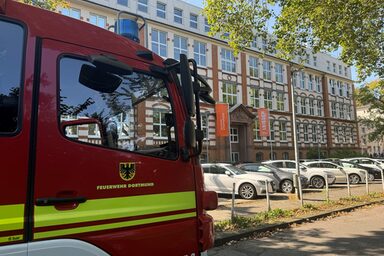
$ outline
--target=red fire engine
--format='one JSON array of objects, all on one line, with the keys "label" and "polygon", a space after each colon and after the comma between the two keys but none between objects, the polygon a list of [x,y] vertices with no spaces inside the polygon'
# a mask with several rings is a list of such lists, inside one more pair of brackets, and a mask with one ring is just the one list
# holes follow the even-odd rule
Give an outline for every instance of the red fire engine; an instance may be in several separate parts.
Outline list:
[{"label": "red fire engine", "polygon": [[206,211],[217,208],[217,193],[204,191],[203,175],[198,157],[201,152],[202,138],[199,102],[213,103],[208,85],[198,74],[195,62],[182,54],[179,61],[171,59],[164,60],[136,42],[138,25],[130,20],[119,18],[116,25],[117,34],[71,18],[9,0],[0,0],[0,154],[1,158],[0,177],[0,255],[22,256],[61,255],[80,256],[103,255],[200,255],[213,245],[213,221]]}]

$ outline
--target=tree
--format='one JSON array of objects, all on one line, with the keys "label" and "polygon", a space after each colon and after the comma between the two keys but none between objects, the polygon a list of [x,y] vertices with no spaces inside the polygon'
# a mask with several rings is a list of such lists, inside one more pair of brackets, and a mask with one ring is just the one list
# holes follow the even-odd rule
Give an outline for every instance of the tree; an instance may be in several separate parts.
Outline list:
[{"label": "tree", "polygon": [[[333,51],[342,48],[340,57],[346,64],[357,66],[359,76],[362,80],[369,75],[375,73],[384,78],[384,0],[349,0],[341,1],[331,0],[327,1],[309,0],[233,0],[229,1],[217,0],[205,0],[203,12],[211,27],[210,36],[219,35],[227,39],[229,44],[234,50],[236,54],[245,47],[249,46],[255,36],[268,39],[266,21],[272,18],[276,19],[271,38],[276,41],[276,48],[279,56],[289,60],[298,56],[305,59],[310,50],[314,53],[321,51]],[[280,7],[280,12],[274,11]]]},{"label": "tree", "polygon": [[55,11],[60,7],[68,7],[68,2],[64,0],[21,0],[21,2],[35,6],[45,9],[53,11]]},{"label": "tree", "polygon": [[366,127],[367,127],[370,132],[368,136],[369,141],[380,140],[384,140],[384,80],[376,80],[356,90],[355,95],[357,101],[357,105],[363,106],[365,105],[369,106],[368,109],[369,115],[365,117],[360,117],[359,122]]}]

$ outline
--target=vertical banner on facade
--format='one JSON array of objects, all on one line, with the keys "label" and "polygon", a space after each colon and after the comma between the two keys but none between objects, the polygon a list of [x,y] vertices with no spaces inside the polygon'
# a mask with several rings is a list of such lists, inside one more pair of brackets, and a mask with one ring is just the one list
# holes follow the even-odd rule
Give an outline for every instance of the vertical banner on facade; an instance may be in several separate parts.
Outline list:
[{"label": "vertical banner on facade", "polygon": [[269,110],[265,108],[259,108],[258,111],[259,130],[259,135],[262,136],[270,136],[269,118]]},{"label": "vertical banner on facade", "polygon": [[229,135],[229,111],[229,107],[227,103],[216,103],[215,107],[216,115],[216,136],[219,137],[228,137]]}]

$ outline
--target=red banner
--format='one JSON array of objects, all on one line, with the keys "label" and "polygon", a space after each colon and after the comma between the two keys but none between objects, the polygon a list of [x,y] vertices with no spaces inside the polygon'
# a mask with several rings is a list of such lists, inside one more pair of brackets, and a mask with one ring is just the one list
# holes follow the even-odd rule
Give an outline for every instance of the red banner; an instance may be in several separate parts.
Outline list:
[{"label": "red banner", "polygon": [[229,116],[228,118],[229,107],[227,103],[216,103],[215,107],[216,115],[216,136],[219,137],[227,137],[230,135],[229,128]]},{"label": "red banner", "polygon": [[259,136],[270,136],[269,118],[269,110],[265,108],[259,108],[258,111],[259,130]]}]

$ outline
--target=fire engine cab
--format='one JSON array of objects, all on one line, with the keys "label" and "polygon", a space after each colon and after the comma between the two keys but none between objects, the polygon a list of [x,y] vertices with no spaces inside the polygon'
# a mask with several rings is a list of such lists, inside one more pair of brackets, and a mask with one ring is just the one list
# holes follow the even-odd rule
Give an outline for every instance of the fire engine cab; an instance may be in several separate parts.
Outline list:
[{"label": "fire engine cab", "polygon": [[118,18],[114,33],[65,16],[9,0],[0,0],[0,231],[0,255],[24,256],[165,255],[200,255],[213,245],[213,219],[205,212],[217,208],[217,193],[204,190],[203,174],[199,161],[202,143],[200,103],[214,104],[209,86],[198,74],[195,61],[181,54],[179,60],[169,59],[164,60],[138,43],[139,25],[130,19]]}]

